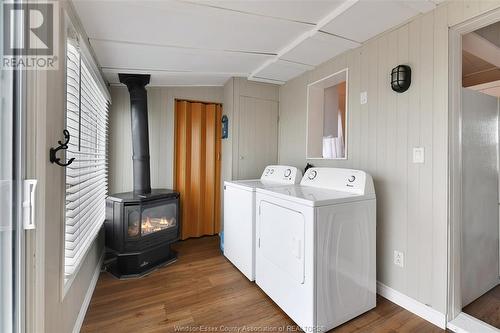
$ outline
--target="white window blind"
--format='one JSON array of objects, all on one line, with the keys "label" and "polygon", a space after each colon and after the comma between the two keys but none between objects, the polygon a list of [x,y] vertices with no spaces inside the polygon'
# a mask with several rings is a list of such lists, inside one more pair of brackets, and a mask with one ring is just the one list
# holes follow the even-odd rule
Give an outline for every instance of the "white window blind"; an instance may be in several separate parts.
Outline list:
[{"label": "white window blind", "polygon": [[67,102],[66,125],[71,137],[66,154],[66,159],[75,158],[72,164],[66,167],[66,213],[65,236],[65,274],[67,278],[74,274],[94,240],[105,219],[105,201],[108,183],[107,176],[107,142],[108,120],[108,102],[99,87],[82,58],[77,46],[72,40],[67,43]]}]

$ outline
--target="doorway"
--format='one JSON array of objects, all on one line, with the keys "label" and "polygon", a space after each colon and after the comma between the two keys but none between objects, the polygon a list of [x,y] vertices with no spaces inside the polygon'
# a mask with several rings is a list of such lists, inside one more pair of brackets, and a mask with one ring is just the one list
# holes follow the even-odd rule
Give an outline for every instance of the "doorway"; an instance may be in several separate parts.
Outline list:
[{"label": "doorway", "polygon": [[174,189],[180,193],[181,214],[181,239],[219,234],[220,230],[220,207],[221,139],[222,134],[221,127],[221,121],[222,108],[221,104],[182,100],[175,100],[175,140]]},{"label": "doorway", "polygon": [[500,332],[500,319],[497,314],[500,303],[500,253],[499,240],[500,236],[499,199],[499,160],[500,71],[500,10],[495,10],[450,29],[450,159],[449,167],[450,179],[449,269],[448,327],[457,332]]}]

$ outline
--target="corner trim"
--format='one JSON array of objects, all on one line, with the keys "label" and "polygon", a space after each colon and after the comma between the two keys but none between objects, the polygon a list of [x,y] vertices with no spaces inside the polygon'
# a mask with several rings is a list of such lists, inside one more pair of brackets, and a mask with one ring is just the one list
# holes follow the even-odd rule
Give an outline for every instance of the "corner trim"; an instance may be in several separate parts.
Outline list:
[{"label": "corner trim", "polygon": [[401,293],[377,281],[377,293],[383,297],[420,317],[441,328],[442,329],[446,329],[446,316],[440,312],[424,304],[417,301],[412,298]]},{"label": "corner trim", "polygon": [[88,308],[100,274],[102,265],[104,261],[105,252],[103,251],[98,262],[98,264],[95,270],[88,289],[86,293],[81,307],[77,318],[72,331],[74,333],[79,333],[83,324],[84,319]]}]

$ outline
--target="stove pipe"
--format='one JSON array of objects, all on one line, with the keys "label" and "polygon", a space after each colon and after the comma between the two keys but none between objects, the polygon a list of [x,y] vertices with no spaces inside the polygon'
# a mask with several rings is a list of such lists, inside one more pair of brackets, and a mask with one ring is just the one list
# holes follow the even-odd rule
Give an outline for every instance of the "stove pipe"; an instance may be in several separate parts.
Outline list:
[{"label": "stove pipe", "polygon": [[131,115],[132,142],[133,150],[133,192],[137,194],[146,194],[151,193],[150,174],[149,136],[148,129],[147,91],[145,87],[150,81],[150,75],[138,74],[119,74],[119,81],[127,86],[130,95]]}]

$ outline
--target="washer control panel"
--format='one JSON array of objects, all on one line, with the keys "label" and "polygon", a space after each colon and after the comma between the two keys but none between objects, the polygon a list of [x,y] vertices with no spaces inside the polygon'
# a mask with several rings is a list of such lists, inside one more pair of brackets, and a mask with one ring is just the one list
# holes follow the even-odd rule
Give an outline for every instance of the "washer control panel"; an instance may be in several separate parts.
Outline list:
[{"label": "washer control panel", "polygon": [[302,177],[302,172],[295,167],[282,165],[270,165],[265,168],[261,176],[261,180],[271,181],[279,183],[288,184],[298,184]]},{"label": "washer control panel", "polygon": [[[367,174],[363,171],[359,170],[335,168],[309,168],[306,172],[300,184],[305,186],[309,186],[334,190],[351,192],[360,194],[364,194],[367,184]],[[371,179],[368,174],[369,182]]]}]

